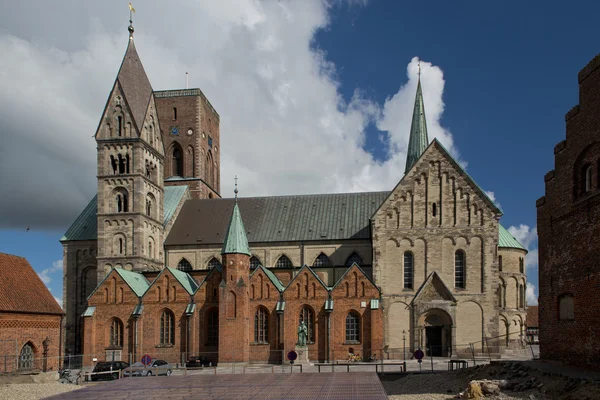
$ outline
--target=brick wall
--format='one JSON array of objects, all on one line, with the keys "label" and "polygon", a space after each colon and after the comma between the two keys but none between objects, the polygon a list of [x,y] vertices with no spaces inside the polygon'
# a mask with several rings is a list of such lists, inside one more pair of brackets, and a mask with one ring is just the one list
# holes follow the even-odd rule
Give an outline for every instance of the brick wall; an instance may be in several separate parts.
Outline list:
[{"label": "brick wall", "polygon": [[[600,321],[598,288],[600,284],[600,271],[598,261],[600,245],[600,148],[598,127],[600,122],[600,54],[580,71],[578,78],[579,84],[579,103],[566,114],[566,139],[555,146],[555,168],[545,175],[545,195],[537,201],[539,248],[539,317],[541,357],[600,369],[600,337],[597,332]],[[560,297],[567,295],[574,298],[573,318],[561,319],[559,309]],[[586,193],[585,170],[591,165],[590,189]]]}]

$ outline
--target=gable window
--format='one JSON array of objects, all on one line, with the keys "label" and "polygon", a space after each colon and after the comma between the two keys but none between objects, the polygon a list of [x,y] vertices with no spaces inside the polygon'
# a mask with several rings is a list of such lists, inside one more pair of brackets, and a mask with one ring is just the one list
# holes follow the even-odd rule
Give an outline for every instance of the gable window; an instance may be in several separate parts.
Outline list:
[{"label": "gable window", "polygon": [[261,263],[259,259],[255,256],[252,256],[250,259],[250,267],[251,269],[255,269],[261,265]]},{"label": "gable window", "polygon": [[502,256],[498,256],[498,262],[499,272],[502,272],[503,267],[503,263]]},{"label": "gable window", "polygon": [[328,267],[332,265],[329,258],[323,253],[321,253],[315,260],[313,264],[313,267]]},{"label": "gable window", "polygon": [[186,259],[184,258],[178,263],[177,268],[178,270],[186,272],[191,271],[192,271],[192,266],[190,262]]},{"label": "gable window", "polygon": [[113,348],[117,347],[122,349],[123,345],[123,324],[119,319],[115,318],[111,320],[109,339],[109,346]]},{"label": "gable window", "polygon": [[254,343],[268,343],[268,313],[266,309],[262,307],[257,309],[255,314],[254,333]]},{"label": "gable window", "polygon": [[574,320],[574,299],[572,295],[568,294],[559,297],[559,320]]},{"label": "gable window", "polygon": [[455,253],[455,288],[466,288],[466,266],[465,253],[461,250],[457,250]]},{"label": "gable window", "polygon": [[286,255],[282,255],[277,261],[275,265],[276,268],[291,268],[293,267],[292,263],[288,257]]},{"label": "gable window", "polygon": [[121,116],[117,116],[117,133],[120,138],[122,136],[123,122],[123,117]]},{"label": "gable window", "polygon": [[160,345],[174,345],[175,341],[175,322],[173,313],[169,310],[164,310],[161,315],[160,324]]},{"label": "gable window", "polygon": [[307,343],[315,343],[314,334],[314,314],[313,309],[305,305],[300,312],[299,319],[300,324],[303,320],[306,325],[308,333],[307,336]]},{"label": "gable window", "polygon": [[362,258],[355,252],[353,252],[347,259],[344,266],[349,267],[355,263],[360,266],[361,265],[363,264]]},{"label": "gable window", "polygon": [[221,262],[216,258],[214,257],[209,261],[208,265],[208,269],[212,269],[216,267],[216,268],[220,268],[222,266]]},{"label": "gable window", "polygon": [[360,319],[359,315],[354,311],[352,311],[347,314],[346,321],[346,342],[359,342],[360,340],[359,330],[360,326]]},{"label": "gable window", "polygon": [[524,260],[521,256],[521,258],[519,258],[519,269],[520,273],[524,273]]},{"label": "gable window", "polygon": [[414,264],[414,257],[412,253],[408,251],[404,253],[404,289],[413,289]]}]

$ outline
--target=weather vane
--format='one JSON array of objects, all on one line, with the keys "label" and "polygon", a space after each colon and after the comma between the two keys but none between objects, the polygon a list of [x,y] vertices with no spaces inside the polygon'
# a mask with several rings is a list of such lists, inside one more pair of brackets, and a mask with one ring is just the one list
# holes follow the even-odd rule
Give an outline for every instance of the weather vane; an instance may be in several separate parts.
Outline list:
[{"label": "weather vane", "polygon": [[235,200],[237,203],[237,197],[238,191],[237,184],[238,178],[236,174],[234,179],[235,181],[235,187],[234,191],[235,195]]},{"label": "weather vane", "polygon": [[129,20],[130,24],[128,28],[128,30],[130,33],[130,39],[133,39],[133,35],[134,29],[132,23],[132,14],[135,13],[135,9],[132,5],[130,1],[128,5],[129,9],[130,16]]}]

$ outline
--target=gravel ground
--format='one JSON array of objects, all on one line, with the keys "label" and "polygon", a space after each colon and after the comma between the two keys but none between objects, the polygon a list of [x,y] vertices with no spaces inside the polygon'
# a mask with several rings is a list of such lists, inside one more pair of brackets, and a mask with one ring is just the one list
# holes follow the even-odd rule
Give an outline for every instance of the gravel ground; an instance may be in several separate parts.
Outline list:
[{"label": "gravel ground", "polygon": [[56,382],[52,383],[40,383],[6,384],[0,385],[0,399],[5,400],[36,400],[78,389],[83,387],[69,384],[63,384]]}]

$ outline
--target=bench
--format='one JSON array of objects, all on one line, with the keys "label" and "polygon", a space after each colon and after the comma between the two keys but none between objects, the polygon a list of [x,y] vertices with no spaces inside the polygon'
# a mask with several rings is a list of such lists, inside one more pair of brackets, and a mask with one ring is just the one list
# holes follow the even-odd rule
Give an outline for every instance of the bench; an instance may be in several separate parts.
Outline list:
[{"label": "bench", "polygon": [[381,367],[381,372],[384,373],[384,366],[401,366],[401,372],[406,372],[406,362],[388,363],[384,363],[370,362],[368,363],[316,363],[313,365],[317,366],[319,374],[321,371],[321,367],[331,367],[331,372],[334,372],[335,366],[344,366],[347,368],[347,372],[350,372],[350,366],[368,366],[375,365],[376,372],[379,372],[379,367]]},{"label": "bench", "polygon": [[462,368],[467,368],[468,366],[468,361],[466,360],[450,360],[446,363],[448,363],[448,370],[452,370]]}]

